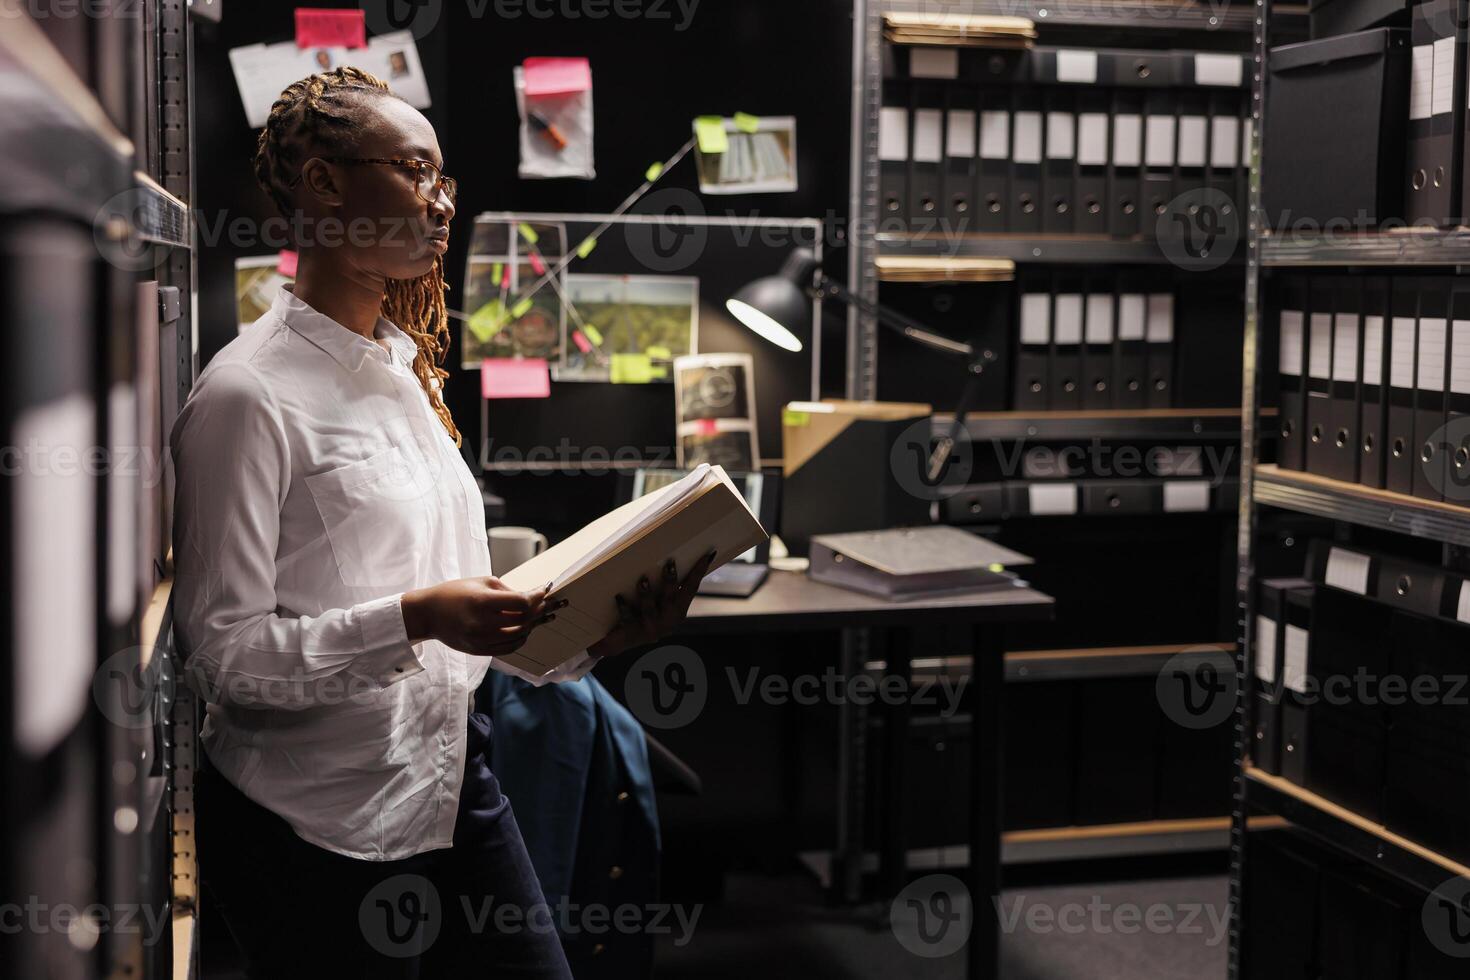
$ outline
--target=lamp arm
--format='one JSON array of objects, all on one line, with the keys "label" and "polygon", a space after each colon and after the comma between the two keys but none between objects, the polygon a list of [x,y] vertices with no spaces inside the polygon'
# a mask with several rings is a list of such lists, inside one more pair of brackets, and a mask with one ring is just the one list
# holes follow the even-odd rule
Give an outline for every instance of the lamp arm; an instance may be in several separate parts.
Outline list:
[{"label": "lamp arm", "polygon": [[935,333],[904,314],[867,301],[849,291],[843,284],[820,274],[815,290],[820,298],[834,298],[856,307],[863,312],[874,317],[885,326],[920,344],[949,355],[964,357],[973,361],[976,356],[975,348],[971,344],[955,341]]}]

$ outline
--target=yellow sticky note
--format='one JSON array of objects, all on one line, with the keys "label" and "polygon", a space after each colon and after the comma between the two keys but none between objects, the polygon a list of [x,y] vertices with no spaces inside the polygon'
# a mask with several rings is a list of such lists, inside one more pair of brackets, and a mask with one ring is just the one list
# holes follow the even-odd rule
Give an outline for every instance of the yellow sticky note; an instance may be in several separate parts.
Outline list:
[{"label": "yellow sticky note", "polygon": [[506,311],[498,298],[490,301],[481,306],[470,318],[467,322],[468,327],[477,340],[482,343],[486,342],[492,337],[503,327],[506,317]]},{"label": "yellow sticky note", "polygon": [[519,232],[524,239],[531,244],[536,244],[540,237],[528,223],[519,223],[518,228]]},{"label": "yellow sticky note", "polygon": [[576,248],[576,253],[579,258],[584,259],[593,251],[597,244],[596,238],[589,236]]},{"label": "yellow sticky note", "polygon": [[645,353],[614,353],[611,359],[611,379],[612,383],[635,384],[647,383],[655,377],[649,356]]},{"label": "yellow sticky note", "polygon": [[695,134],[700,152],[706,154],[722,154],[728,150],[728,139],[722,118],[718,116],[701,116],[694,120]]},{"label": "yellow sticky note", "polygon": [[588,323],[582,324],[582,332],[594,345],[601,346],[603,342],[603,337],[599,330],[592,324]]},{"label": "yellow sticky note", "polygon": [[733,118],[736,128],[740,131],[746,133],[754,133],[758,131],[760,121],[759,117],[741,112],[736,112]]},{"label": "yellow sticky note", "polygon": [[511,310],[511,318],[518,319],[523,316],[532,307],[532,300],[528,297],[518,302]]},{"label": "yellow sticky note", "polygon": [[998,563],[991,563],[988,567],[990,571],[997,573],[1004,572],[1005,569],[1003,564]]},{"label": "yellow sticky note", "polygon": [[663,164],[659,162],[655,162],[649,166],[645,173],[645,177],[648,182],[654,182],[658,180],[663,171]]},{"label": "yellow sticky note", "polygon": [[647,353],[650,358],[666,360],[672,359],[672,353],[669,348],[662,346],[651,346],[647,348]]},{"label": "yellow sticky note", "polygon": [[492,264],[491,284],[497,286],[500,284],[503,271],[503,267],[502,263],[497,262]]},{"label": "yellow sticky note", "polygon": [[810,422],[810,414],[806,412],[789,409],[783,409],[782,418],[783,426],[790,427],[802,427],[807,426]]}]

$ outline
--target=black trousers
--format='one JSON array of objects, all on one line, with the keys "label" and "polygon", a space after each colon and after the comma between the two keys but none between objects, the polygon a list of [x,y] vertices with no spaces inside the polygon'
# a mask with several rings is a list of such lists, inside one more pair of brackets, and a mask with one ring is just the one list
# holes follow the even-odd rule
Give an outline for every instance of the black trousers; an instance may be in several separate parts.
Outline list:
[{"label": "black trousers", "polygon": [[250,980],[288,980],[340,976],[360,980],[426,980],[467,977],[514,980],[571,980],[571,973],[508,800],[502,796],[486,761],[492,734],[488,717],[471,713],[466,773],[452,847],[389,862],[364,861],[336,854],[302,840],[281,817],[257,805],[206,764],[196,780],[196,832],[205,902],[215,902],[244,956]]}]

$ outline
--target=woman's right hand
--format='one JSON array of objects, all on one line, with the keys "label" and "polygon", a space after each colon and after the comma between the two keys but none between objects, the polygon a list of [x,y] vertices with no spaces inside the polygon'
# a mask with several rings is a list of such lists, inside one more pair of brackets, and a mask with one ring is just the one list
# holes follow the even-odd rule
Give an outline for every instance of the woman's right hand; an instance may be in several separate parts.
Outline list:
[{"label": "woman's right hand", "polygon": [[532,629],[555,618],[554,608],[560,608],[564,599],[549,608],[546,599],[550,585],[530,592],[516,592],[493,575],[449,581],[405,593],[401,601],[405,625],[411,643],[433,638],[457,650],[474,655],[503,656],[514,652],[524,644]]}]

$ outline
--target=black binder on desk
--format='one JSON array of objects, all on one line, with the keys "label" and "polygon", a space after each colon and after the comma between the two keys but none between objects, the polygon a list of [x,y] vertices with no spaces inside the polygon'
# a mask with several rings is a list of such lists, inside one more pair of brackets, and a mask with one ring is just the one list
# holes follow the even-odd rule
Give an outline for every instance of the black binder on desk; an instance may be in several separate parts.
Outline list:
[{"label": "black binder on desk", "polygon": [[1384,486],[1384,461],[1386,454],[1386,391],[1389,309],[1389,282],[1388,278],[1373,276],[1363,280],[1361,365],[1360,372],[1360,397],[1361,409],[1358,444],[1358,483],[1379,489]]},{"label": "black binder on desk", "polygon": [[1412,492],[1414,461],[1417,457],[1414,439],[1414,408],[1417,322],[1419,285],[1416,277],[1393,278],[1391,289],[1391,314],[1389,338],[1385,468],[1385,489],[1407,494]]},{"label": "black binder on desk", "polygon": [[1024,285],[1019,305],[1019,342],[1017,346],[1015,399],[1014,408],[1019,411],[1038,411],[1048,409],[1051,393],[1050,348],[1052,332],[1052,298],[1042,281],[1034,281]]},{"label": "black binder on desk", "polygon": [[1043,98],[1045,109],[1045,161],[1043,165],[1042,208],[1042,232],[1050,234],[1068,234],[1073,230],[1075,197],[1075,94],[1068,88],[1053,86],[1045,91]]},{"label": "black binder on desk", "polygon": [[1446,455],[1444,500],[1459,504],[1470,504],[1470,286],[1457,281],[1451,300],[1451,326],[1448,356],[1449,369],[1444,446],[1442,450]]},{"label": "black binder on desk", "polygon": [[1313,276],[1310,281],[1309,311],[1307,333],[1307,365],[1305,402],[1306,420],[1306,471],[1325,476],[1331,467],[1330,454],[1332,340],[1334,304],[1334,278],[1329,276]]},{"label": "black binder on desk", "polygon": [[1358,478],[1359,374],[1361,364],[1362,308],[1361,284],[1356,277],[1347,276],[1336,279],[1330,391],[1329,423],[1326,437],[1328,463],[1324,475],[1347,482],[1356,482]]},{"label": "black binder on desk", "polygon": [[1139,230],[1144,237],[1150,239],[1157,237],[1158,222],[1174,195],[1174,182],[1176,166],[1177,120],[1175,113],[1175,93],[1169,89],[1153,89],[1146,92],[1144,110],[1144,151],[1142,183],[1142,210]]},{"label": "black binder on desk", "polygon": [[1081,281],[1070,276],[1060,275],[1056,278],[1052,318],[1052,388],[1050,408],[1064,410],[1082,408],[1082,367],[1081,360],[1084,320],[1084,300]]},{"label": "black binder on desk", "polygon": [[886,230],[907,229],[908,198],[909,120],[907,83],[889,79],[883,82],[884,103],[880,111],[879,128],[879,177],[880,227]]},{"label": "black binder on desk", "polygon": [[1174,366],[1175,349],[1174,298],[1173,292],[1155,292],[1148,293],[1146,300],[1147,406],[1152,408],[1169,407],[1173,404]]},{"label": "black binder on desk", "polygon": [[1463,217],[1460,199],[1465,95],[1463,44],[1464,32],[1459,11],[1462,0],[1428,0],[1414,7],[1411,14],[1411,77],[1409,111],[1409,181],[1406,218],[1412,222],[1427,221],[1436,225],[1458,225]]},{"label": "black binder on desk", "polygon": [[1307,285],[1305,277],[1294,275],[1286,279],[1281,290],[1282,305],[1278,315],[1279,355],[1278,365],[1280,384],[1278,463],[1282,469],[1305,470],[1306,419],[1305,412]]},{"label": "black binder on desk", "polygon": [[1010,169],[1010,204],[1008,210],[1007,231],[1015,233],[1039,233],[1041,229],[1040,199],[1043,152],[1043,118],[1040,93],[1034,89],[1018,88],[1012,91],[1013,106]]},{"label": "black binder on desk", "polygon": [[1240,117],[1242,109],[1240,92],[1232,90],[1221,90],[1210,93],[1209,170],[1206,187],[1230,201],[1237,214],[1244,212],[1246,202],[1239,190],[1241,168],[1241,136]]},{"label": "black binder on desk", "polygon": [[1286,589],[1284,593],[1285,623],[1282,634],[1282,682],[1284,690],[1281,711],[1281,776],[1301,786],[1308,786],[1308,742],[1309,738],[1307,702],[1312,640],[1311,634],[1313,589],[1308,587]]},{"label": "black binder on desk", "polygon": [[911,233],[936,234],[941,232],[942,173],[944,141],[944,90],[939,82],[914,82],[911,118],[909,188],[907,224]]},{"label": "black binder on desk", "polygon": [[1110,138],[1109,123],[1109,99],[1107,91],[1091,87],[1077,92],[1077,173],[1072,231],[1079,234],[1099,235],[1108,233],[1107,180]]},{"label": "black binder on desk", "polygon": [[1446,454],[1443,449],[1446,402],[1445,391],[1448,368],[1448,323],[1450,296],[1455,280],[1448,277],[1432,276],[1420,280],[1420,290],[1415,379],[1414,461],[1411,485],[1414,496],[1432,500],[1443,500]]},{"label": "black binder on desk", "polygon": [[1113,386],[1116,408],[1144,409],[1148,404],[1148,363],[1146,334],[1147,300],[1145,292],[1131,291],[1139,285],[1129,277],[1120,277],[1119,284],[1122,291],[1118,296],[1115,334],[1117,351],[1115,379]]},{"label": "black binder on desk", "polygon": [[1094,281],[1089,284],[1090,291],[1086,294],[1084,314],[1084,340],[1081,375],[1082,391],[1082,408],[1087,409],[1108,409],[1114,407],[1115,346],[1114,297],[1108,282]]},{"label": "black binder on desk", "polygon": [[1011,151],[1011,118],[1008,90],[988,85],[980,89],[980,99],[976,202],[976,231],[988,233],[1003,232],[1009,228],[1009,195],[1008,186]]},{"label": "black binder on desk", "polygon": [[956,83],[949,85],[945,132],[945,165],[943,186],[944,218],[947,223],[946,234],[964,234],[978,230],[975,213],[976,159],[976,124],[975,93],[972,86]]},{"label": "black binder on desk", "polygon": [[1109,174],[1108,199],[1108,233],[1116,237],[1131,237],[1140,233],[1142,192],[1141,181],[1143,154],[1143,91],[1136,89],[1114,89],[1112,97],[1111,142],[1112,165]]}]

